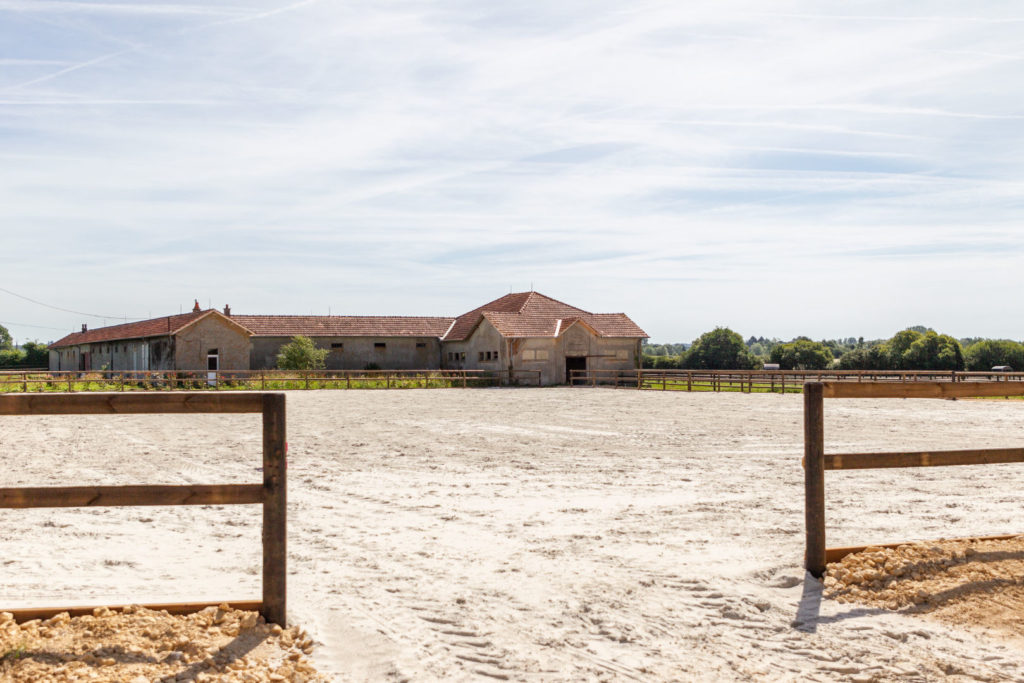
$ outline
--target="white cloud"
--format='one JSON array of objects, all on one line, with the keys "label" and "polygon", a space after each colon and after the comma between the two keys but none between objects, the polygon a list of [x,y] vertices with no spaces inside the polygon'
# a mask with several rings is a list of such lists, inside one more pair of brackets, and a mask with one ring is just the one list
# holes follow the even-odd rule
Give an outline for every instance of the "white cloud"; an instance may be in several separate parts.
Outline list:
[{"label": "white cloud", "polygon": [[[860,3],[861,14],[823,15],[809,2],[787,1],[768,14],[754,2],[604,3],[562,1],[543,3],[224,2],[203,4],[0,2],[0,36],[9,47],[0,63],[0,225],[15,260],[5,260],[0,286],[30,285],[38,298],[76,309],[166,313],[196,297],[250,312],[456,313],[509,290],[530,287],[593,310],[626,310],[659,341],[685,341],[718,324],[730,324],[746,335],[883,336],[904,324],[926,323],[960,334],[1024,337],[1006,315],[998,287],[1011,283],[1023,256],[1017,223],[1022,201],[1021,109],[1011,85],[1021,79],[1020,19],[999,3],[975,3],[967,17],[954,5],[931,7],[923,17],[912,3]],[[81,321],[0,296],[0,318],[73,328]]]}]

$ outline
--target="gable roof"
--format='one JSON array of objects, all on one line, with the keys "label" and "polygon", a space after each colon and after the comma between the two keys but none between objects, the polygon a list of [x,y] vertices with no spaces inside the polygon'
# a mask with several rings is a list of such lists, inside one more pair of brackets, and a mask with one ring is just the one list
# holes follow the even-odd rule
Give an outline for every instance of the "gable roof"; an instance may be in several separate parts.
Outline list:
[{"label": "gable roof", "polygon": [[575,321],[582,321],[600,337],[646,338],[647,334],[623,313],[593,314],[535,292],[511,293],[458,317],[443,341],[467,340],[481,320],[487,319],[504,337],[557,337]]},{"label": "gable roof", "polygon": [[211,315],[220,317],[228,321],[234,322],[232,318],[225,316],[214,308],[203,311],[193,312],[110,326],[70,334],[50,345],[50,349],[85,344],[173,335],[204,318]]},{"label": "gable roof", "polygon": [[454,320],[450,317],[360,316],[264,315],[236,315],[230,317],[253,332],[254,336],[289,336],[302,335],[311,337],[334,336],[424,337],[442,338]]}]

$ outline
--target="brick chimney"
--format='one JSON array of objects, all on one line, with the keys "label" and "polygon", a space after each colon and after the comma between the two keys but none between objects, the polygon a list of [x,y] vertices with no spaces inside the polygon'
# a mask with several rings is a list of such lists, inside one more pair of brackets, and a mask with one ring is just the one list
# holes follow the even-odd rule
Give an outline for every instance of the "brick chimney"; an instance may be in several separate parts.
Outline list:
[{"label": "brick chimney", "polygon": [[201,312],[201,309],[197,299],[196,298],[192,312],[195,313]]},{"label": "brick chimney", "polygon": [[87,332],[87,324],[82,324],[81,328],[81,332]]},{"label": "brick chimney", "polygon": [[225,316],[230,317],[231,315],[231,311],[230,306],[226,304],[223,312]]}]

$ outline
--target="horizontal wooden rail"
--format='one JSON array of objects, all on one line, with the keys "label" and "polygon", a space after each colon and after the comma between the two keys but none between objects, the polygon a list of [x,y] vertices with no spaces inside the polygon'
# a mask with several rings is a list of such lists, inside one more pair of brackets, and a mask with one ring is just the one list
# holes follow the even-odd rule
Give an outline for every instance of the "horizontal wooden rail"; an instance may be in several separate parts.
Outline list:
[{"label": "horizontal wooden rail", "polygon": [[946,450],[942,451],[918,452],[859,453],[855,454],[825,454],[824,459],[824,469],[829,470],[842,470],[973,465],[1011,463],[1024,462],[1024,448],[1002,448],[997,449]]},{"label": "horizontal wooden rail", "polygon": [[[222,601],[215,603],[201,602],[155,603],[136,605],[148,609],[156,611],[164,611],[173,615],[189,614],[200,611],[208,607],[215,607],[226,602],[232,609],[244,611],[262,611],[263,605],[262,601]],[[36,619],[47,619],[62,613],[66,612],[72,617],[91,615],[99,606],[82,606],[29,608],[21,609],[9,609],[3,610],[12,614],[15,622],[20,623]],[[130,605],[106,605],[102,606],[114,611],[122,611]]]},{"label": "horizontal wooden rail", "polygon": [[1024,382],[975,382],[920,382],[898,383],[869,383],[823,382],[823,394],[825,398],[935,398],[939,399],[1002,396],[1024,396]]},{"label": "horizontal wooden rail", "polygon": [[129,506],[227,505],[263,503],[265,498],[263,484],[226,484],[222,485],[142,485],[83,487],[0,488],[0,508],[106,507]]},{"label": "horizontal wooden rail", "polygon": [[[1024,386],[1020,383],[987,382],[877,383],[808,382],[804,386],[804,428],[805,522],[806,536],[804,566],[813,576],[822,577],[828,563],[837,561],[849,554],[861,551],[870,546],[827,548],[826,541],[824,472],[828,470],[843,470],[995,464],[1024,462],[1024,448],[1013,448],[841,454],[824,454],[824,398],[949,398],[983,396],[1024,395]],[[878,547],[897,547],[907,543],[886,543]],[[1012,538],[1020,534],[985,538],[990,539]]]},{"label": "horizontal wooden rail", "polygon": [[138,414],[185,413],[258,413],[263,411],[262,394],[241,392],[226,394],[169,393],[165,394],[126,394],[104,393],[69,395],[64,394],[0,395],[0,415]]},{"label": "horizontal wooden rail", "polygon": [[[173,394],[51,394],[0,396],[0,415],[54,415],[204,413],[262,413],[263,484],[85,486],[0,488],[0,508],[262,504],[263,512],[262,544],[263,548],[263,600],[243,603],[259,609],[268,622],[286,626],[287,529],[286,422],[284,393],[244,393],[222,394],[179,393]],[[159,608],[191,611],[205,607],[206,603],[173,603]],[[17,610],[19,614],[55,614],[70,608],[40,608],[35,610]],[[93,608],[72,608],[87,611]]]}]

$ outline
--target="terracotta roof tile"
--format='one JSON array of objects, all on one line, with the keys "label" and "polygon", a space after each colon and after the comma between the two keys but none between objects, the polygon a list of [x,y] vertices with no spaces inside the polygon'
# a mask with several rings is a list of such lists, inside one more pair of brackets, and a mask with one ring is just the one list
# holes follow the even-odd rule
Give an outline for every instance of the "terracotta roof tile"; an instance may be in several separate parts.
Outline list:
[{"label": "terracotta roof tile", "polygon": [[250,330],[257,336],[289,336],[302,335],[311,337],[328,336],[377,336],[442,337],[454,320],[449,317],[358,316],[312,316],[290,315],[236,315],[230,318]]},{"label": "terracotta roof tile", "polygon": [[220,314],[212,309],[204,311],[168,316],[118,325],[109,326],[70,334],[50,345],[51,349],[82,344],[163,336],[173,334],[208,314]]},{"label": "terracotta roof tile", "polygon": [[486,318],[505,337],[553,337],[565,330],[575,321],[581,320],[591,327],[600,337],[647,337],[646,333],[623,313],[603,314],[593,314],[535,292],[509,294],[456,318],[451,330],[445,337],[445,341],[455,341],[467,339],[482,319]]}]

